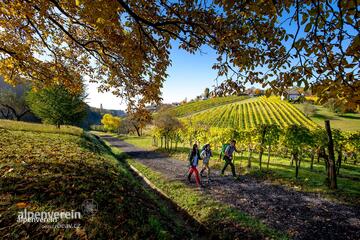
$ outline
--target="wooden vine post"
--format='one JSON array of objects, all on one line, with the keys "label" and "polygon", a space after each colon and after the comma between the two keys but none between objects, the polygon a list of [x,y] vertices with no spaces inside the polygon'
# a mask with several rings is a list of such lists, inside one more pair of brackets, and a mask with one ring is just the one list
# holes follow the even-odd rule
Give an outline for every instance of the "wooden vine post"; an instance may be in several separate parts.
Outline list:
[{"label": "wooden vine post", "polygon": [[328,169],[329,183],[330,189],[337,189],[336,170],[335,159],[334,150],[334,146],[331,129],[329,120],[325,120],[325,126],[328,138],[328,153],[329,151],[328,162],[329,166]]}]

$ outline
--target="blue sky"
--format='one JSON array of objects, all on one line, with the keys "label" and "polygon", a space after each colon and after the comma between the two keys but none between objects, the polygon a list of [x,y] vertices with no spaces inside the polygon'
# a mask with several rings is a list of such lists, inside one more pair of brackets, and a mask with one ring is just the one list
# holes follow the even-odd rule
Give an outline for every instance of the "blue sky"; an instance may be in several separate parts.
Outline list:
[{"label": "blue sky", "polygon": [[[186,98],[189,100],[201,94],[206,87],[212,88],[215,84],[215,80],[217,75],[217,71],[212,69],[212,66],[216,61],[217,56],[214,50],[206,46],[203,47],[201,53],[191,54],[181,49],[174,45],[170,52],[171,56],[172,64],[167,71],[169,75],[164,84],[162,91],[163,102],[166,103],[178,102],[183,100]],[[87,91],[89,95],[87,101],[90,106],[99,107],[101,103],[105,109],[125,109],[126,105],[121,99],[114,96],[110,93],[97,93],[97,84],[88,84],[88,89]]]}]

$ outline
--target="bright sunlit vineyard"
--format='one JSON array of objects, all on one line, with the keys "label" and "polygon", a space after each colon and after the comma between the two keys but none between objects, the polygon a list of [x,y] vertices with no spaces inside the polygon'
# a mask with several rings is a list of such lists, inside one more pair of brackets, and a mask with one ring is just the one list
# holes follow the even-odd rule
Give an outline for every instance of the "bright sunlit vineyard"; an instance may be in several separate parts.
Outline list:
[{"label": "bright sunlit vineyard", "polygon": [[214,107],[223,105],[240,101],[245,99],[249,97],[246,96],[230,96],[226,97],[221,97],[213,98],[201,101],[192,102],[186,103],[176,107],[169,109],[168,111],[173,114],[177,117],[183,117],[198,112],[209,109]]},{"label": "bright sunlit vineyard", "polygon": [[208,125],[216,127],[230,127],[236,129],[248,129],[256,127],[259,124],[276,124],[283,128],[293,124],[303,125],[311,129],[316,127],[317,125],[303,114],[303,113],[291,104],[286,101],[282,101],[277,97],[261,97],[257,98],[251,98],[217,107],[185,117],[195,122],[202,122]]}]

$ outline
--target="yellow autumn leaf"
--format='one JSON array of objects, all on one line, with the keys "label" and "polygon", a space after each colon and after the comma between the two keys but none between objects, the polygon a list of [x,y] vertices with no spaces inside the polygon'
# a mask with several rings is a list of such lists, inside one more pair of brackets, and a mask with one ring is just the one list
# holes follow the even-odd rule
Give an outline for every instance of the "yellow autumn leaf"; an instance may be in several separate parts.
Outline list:
[{"label": "yellow autumn leaf", "polygon": [[23,202],[18,202],[20,203],[16,203],[16,207],[20,208],[24,208],[29,205],[27,204],[29,203]]}]

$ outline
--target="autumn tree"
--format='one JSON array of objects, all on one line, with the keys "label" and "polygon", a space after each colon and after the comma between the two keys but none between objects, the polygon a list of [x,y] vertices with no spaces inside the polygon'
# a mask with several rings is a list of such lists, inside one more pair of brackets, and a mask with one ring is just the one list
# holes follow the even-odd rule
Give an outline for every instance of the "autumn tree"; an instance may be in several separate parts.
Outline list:
[{"label": "autumn tree", "polygon": [[84,102],[85,96],[84,92],[78,93],[71,93],[68,89],[61,85],[57,85],[59,86],[54,86],[45,88],[40,90],[36,90],[30,91],[26,97],[26,100],[31,110],[36,116],[40,118],[46,123],[53,124],[60,128],[60,125],[69,124],[78,124],[86,115],[86,105]]},{"label": "autumn tree", "polygon": [[17,93],[14,89],[8,88],[1,88],[0,91],[0,116],[1,118],[10,119],[14,119],[18,121],[20,120],[30,111],[25,100],[25,92],[21,94]]},{"label": "autumn tree", "polygon": [[203,94],[204,98],[208,99],[210,96],[210,92],[209,88],[205,88],[204,93]]},{"label": "autumn tree", "polygon": [[137,135],[140,136],[142,135],[142,130],[147,124],[151,122],[152,118],[152,116],[150,112],[142,105],[135,108],[128,108],[128,115],[126,118],[129,123],[133,126],[136,131]]},{"label": "autumn tree", "polygon": [[120,117],[117,117],[110,114],[104,114],[104,115],[101,120],[101,122],[104,126],[105,130],[110,131],[114,131],[118,130],[121,124],[121,120]]},{"label": "autumn tree", "polygon": [[182,127],[180,126],[182,126],[179,120],[168,112],[164,111],[166,112],[159,112],[154,118],[154,124],[158,131],[161,139],[161,143],[163,143],[163,137],[164,139],[164,145],[165,149],[171,149],[172,147],[172,143],[174,140],[177,146],[178,137],[177,139],[178,130]]},{"label": "autumn tree", "polygon": [[257,97],[258,96],[262,94],[262,91],[259,89],[255,89],[254,93]]},{"label": "autumn tree", "polygon": [[281,92],[294,85],[303,85],[305,90],[311,88],[322,103],[331,98],[341,99],[350,107],[359,106],[359,52],[360,48],[358,2],[354,0],[344,1],[329,1],[325,0],[311,1],[234,1],[230,0],[200,1],[170,1],[118,0],[105,2],[99,1],[66,0],[32,1],[13,0],[0,2],[0,73],[6,81],[15,84],[25,81],[31,81],[34,86],[49,85],[60,82],[73,91],[81,89],[80,75],[88,75],[92,80],[100,84],[99,91],[109,91],[128,100],[129,104],[142,104],[153,101],[160,101],[160,89],[167,75],[166,70],[170,63],[170,50],[173,42],[178,43],[180,48],[192,53],[197,52],[204,44],[212,47],[219,56],[213,67],[226,80],[219,85],[219,92],[227,92],[238,93],[245,83],[260,83],[262,87],[269,86],[267,93]]}]

